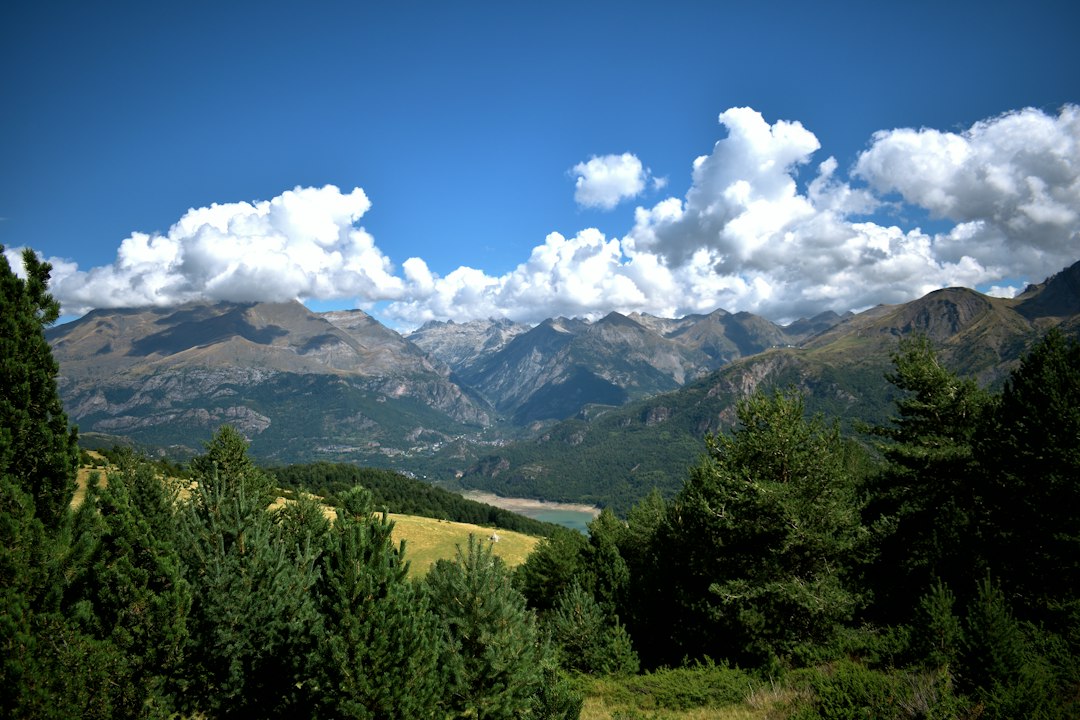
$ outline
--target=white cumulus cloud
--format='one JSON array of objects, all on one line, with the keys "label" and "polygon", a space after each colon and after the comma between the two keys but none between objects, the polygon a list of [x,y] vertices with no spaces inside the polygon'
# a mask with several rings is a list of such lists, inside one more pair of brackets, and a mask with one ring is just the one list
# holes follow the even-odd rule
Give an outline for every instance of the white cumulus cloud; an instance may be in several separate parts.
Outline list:
[{"label": "white cumulus cloud", "polygon": [[[831,156],[819,164],[808,182],[798,183],[820,145],[814,134],[797,122],[769,122],[751,108],[732,108],[719,116],[728,134],[693,164],[693,184],[684,199],[668,198],[650,209],[638,208],[634,227],[623,241],[629,252],[658,254],[677,277],[696,277],[695,291],[726,308],[753,311],[781,321],[829,309],[839,311],[910,300],[937,288],[953,285],[976,286],[1023,274],[1037,281],[1077,260],[1078,167],[1076,155],[1080,132],[1076,108],[1070,105],[1055,119],[1032,109],[979,123],[963,134],[902,130],[878,133],[855,167],[855,176],[870,185],[862,188],[836,176],[837,164]],[[906,202],[957,222],[948,232],[933,234],[864,219],[884,206],[882,197],[895,192]],[[702,295],[687,295],[676,304],[686,308]]]},{"label": "white cumulus cloud", "polygon": [[193,300],[280,301],[297,298],[357,298],[370,302],[400,297],[405,282],[394,274],[390,262],[376,246],[373,237],[355,224],[371,206],[366,194],[358,187],[347,194],[330,185],[320,188],[296,188],[267,201],[227,203],[189,210],[164,234],[135,233],[121,242],[113,264],[84,271],[71,263],[50,259],[54,266],[52,287],[68,312],[78,313],[94,307],[166,306]]},{"label": "white cumulus cloud", "polygon": [[[634,210],[632,226],[620,237],[589,227],[571,236],[553,231],[514,269],[496,277],[479,268],[462,267],[440,276],[420,257],[409,257],[397,269],[358,223],[371,206],[362,189],[298,188],[267,201],[230,203],[189,210],[164,234],[135,233],[122,241],[112,264],[87,270],[55,257],[52,290],[69,314],[95,307],[169,305],[195,299],[247,301],[292,299],[347,300],[366,306],[382,301],[380,317],[403,329],[429,320],[507,317],[531,323],[559,315],[596,318],[612,310],[641,311],[668,317],[720,309],[754,312],[782,322],[829,311],[859,310],[880,303],[901,303],[945,286],[989,287],[993,295],[1010,296],[1025,282],[1038,282],[1080,258],[1080,108],[1069,105],[1054,116],[1029,108],[979,122],[963,132],[900,128],[876,133],[846,178],[833,157],[815,158],[821,142],[798,121],[769,120],[751,108],[731,108],[718,116],[724,132],[710,152],[691,162],[689,191]],[[663,185],[630,153],[594,158],[575,167],[579,203],[605,208]],[[945,223],[932,233],[894,221],[905,207],[919,207]]]},{"label": "white cumulus cloud", "polygon": [[[636,156],[630,153],[624,153],[620,155],[607,155],[590,158],[587,162],[579,163],[571,170],[576,175],[575,186],[575,199],[578,204],[587,207],[595,207],[610,210],[624,200],[636,197],[644,191],[647,182],[651,177],[651,173]],[[658,180],[653,186],[662,187],[663,180]]]},{"label": "white cumulus cloud", "polygon": [[981,121],[960,134],[932,129],[900,129],[877,132],[869,149],[860,155],[854,172],[880,194],[898,193],[904,202],[924,208],[937,217],[957,222],[955,228],[936,243],[936,253],[944,260],[955,261],[966,255],[975,259],[993,273],[1024,275],[1040,281],[1043,276],[1077,260],[1080,220],[1080,107],[1068,104],[1055,116],[1030,108]]}]

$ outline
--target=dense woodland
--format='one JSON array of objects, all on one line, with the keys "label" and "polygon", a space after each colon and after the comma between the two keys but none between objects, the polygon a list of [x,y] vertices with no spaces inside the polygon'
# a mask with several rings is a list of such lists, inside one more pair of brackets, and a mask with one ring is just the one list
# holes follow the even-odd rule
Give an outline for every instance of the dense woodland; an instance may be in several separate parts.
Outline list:
[{"label": "dense woodland", "polygon": [[4,717],[577,717],[592,680],[614,677],[627,688],[662,685],[671,705],[738,703],[761,688],[792,688],[767,710],[771,718],[1067,718],[1080,716],[1080,345],[1053,331],[1033,347],[1000,392],[989,392],[943,367],[925,338],[900,342],[887,381],[900,392],[892,420],[868,430],[872,445],[844,437],[837,419],[808,415],[802,395],[782,388],[743,398],[735,428],[706,438],[706,450],[672,499],[650,494],[621,517],[605,510],[585,534],[559,529],[544,540],[525,564],[511,572],[478,540],[417,579],[363,481],[332,486],[336,522],[301,494],[281,511],[266,511],[279,481],[250,461],[243,437],[224,426],[187,470],[196,484],[169,482],[153,465],[129,455],[72,510],[79,447],[56,393],[56,366],[42,332],[60,310],[47,292],[48,268],[28,252],[24,280],[0,260],[0,710]]}]

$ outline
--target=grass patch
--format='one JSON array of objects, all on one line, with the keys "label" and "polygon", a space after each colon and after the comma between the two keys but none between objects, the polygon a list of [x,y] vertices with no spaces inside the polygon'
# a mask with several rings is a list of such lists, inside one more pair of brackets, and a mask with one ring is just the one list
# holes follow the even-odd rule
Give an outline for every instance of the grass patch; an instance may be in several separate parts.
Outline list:
[{"label": "grass patch", "polygon": [[493,552],[511,568],[522,564],[538,543],[540,538],[506,530],[495,530],[472,524],[390,513],[389,517],[395,522],[393,537],[395,542],[404,539],[406,543],[406,558],[411,564],[411,574],[423,576],[438,559],[455,559],[457,546],[466,547],[470,533],[485,541],[496,532],[499,540],[493,543]]},{"label": "grass patch", "polygon": [[81,506],[85,500],[91,474],[98,473],[98,485],[102,487],[107,486],[107,471],[109,467],[108,460],[98,452],[92,451],[82,451],[80,465],[77,471],[75,491],[69,506],[74,510]]},{"label": "grass patch", "polygon": [[765,720],[778,717],[777,711],[782,709],[790,700],[785,693],[765,685],[742,670],[709,664],[703,664],[690,667],[660,670],[646,674],[626,677],[588,678],[585,690],[586,697],[580,720]]}]

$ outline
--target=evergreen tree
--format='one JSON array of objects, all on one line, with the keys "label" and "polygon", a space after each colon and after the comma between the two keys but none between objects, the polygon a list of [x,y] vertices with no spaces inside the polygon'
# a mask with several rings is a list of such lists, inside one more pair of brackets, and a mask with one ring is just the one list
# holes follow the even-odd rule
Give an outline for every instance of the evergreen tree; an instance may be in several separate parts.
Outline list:
[{"label": "evergreen tree", "polygon": [[309,674],[317,639],[322,634],[321,617],[313,589],[318,577],[316,562],[319,550],[312,542],[291,543],[268,509],[270,482],[236,449],[242,442],[236,432],[225,428],[216,434],[201,461],[194,463],[197,488],[183,509],[180,542],[188,582],[192,585],[192,603],[188,622],[189,640],[186,650],[188,673],[184,709],[219,717],[289,717],[310,715],[315,711]]},{"label": "evergreen tree", "polygon": [[450,676],[444,704],[453,717],[474,717],[480,720],[522,717],[534,707],[541,689],[546,658],[538,633],[535,616],[526,608],[523,596],[511,585],[509,573],[501,559],[493,555],[490,545],[470,536],[468,547],[464,552],[459,546],[456,562],[441,560],[430,570],[425,582],[435,610],[440,616],[446,637],[447,648],[442,663]]},{"label": "evergreen tree", "polygon": [[201,486],[213,493],[219,492],[227,496],[236,494],[242,489],[253,503],[264,502],[268,504],[274,500],[273,478],[258,468],[248,454],[248,441],[232,426],[222,425],[206,445],[206,452],[191,461],[191,472]]},{"label": "evergreen tree", "polygon": [[115,648],[82,634],[62,612],[61,602],[68,578],[78,569],[79,554],[72,552],[70,503],[74,492],[78,452],[75,429],[69,428],[56,387],[57,366],[44,335],[44,329],[59,317],[59,305],[47,292],[50,265],[40,262],[31,250],[23,251],[24,279],[14,274],[0,245],[0,657],[0,716],[25,718],[110,717],[112,697],[108,683],[108,668],[117,655]]},{"label": "evergreen tree", "polygon": [[993,481],[988,483],[986,504],[988,529],[985,533],[996,575],[1000,577],[1003,589],[1020,603],[1019,609],[1027,617],[1052,624],[1060,630],[1080,616],[1080,516],[1075,509],[1080,507],[1080,343],[1067,340],[1061,332],[1054,329],[1035,345],[1007,381],[992,424],[988,424],[977,444]]},{"label": "evergreen tree", "polygon": [[571,680],[566,677],[553,661],[549,660],[542,669],[542,679],[534,700],[534,704],[528,717],[534,720],[579,720],[585,699]]},{"label": "evergreen tree", "polygon": [[109,672],[118,695],[112,705],[112,717],[168,716],[172,708],[172,696],[183,673],[187,615],[192,600],[177,548],[176,488],[155,473],[152,467],[128,453],[119,459],[119,468],[109,473],[107,488],[91,482],[75,523],[75,545],[86,558],[80,561],[65,593],[65,611],[88,636],[110,644],[118,655]]},{"label": "evergreen tree", "polygon": [[835,425],[829,427],[818,417],[806,419],[802,397],[795,390],[768,395],[758,392],[738,404],[739,427],[731,434],[707,437],[708,456],[691,473],[682,490],[669,505],[666,525],[658,534],[658,565],[665,570],[658,577],[673,602],[666,629],[677,642],[668,654],[669,662],[708,656],[758,661],[791,654],[800,644],[821,642],[861,604],[849,572],[863,548],[866,534],[860,522],[855,483],[847,468],[847,450]]},{"label": "evergreen tree", "polygon": [[41,262],[29,248],[22,253],[26,279],[18,277],[12,270],[0,245],[0,475],[8,475],[33,499],[36,517],[47,529],[57,529],[66,514],[74,492],[78,455],[76,431],[69,427],[56,386],[58,368],[44,335],[44,329],[59,318],[60,304],[46,291],[51,265]]},{"label": "evergreen tree", "polygon": [[938,578],[954,589],[971,588],[986,565],[980,545],[980,494],[986,483],[974,452],[975,436],[993,407],[993,398],[970,380],[962,380],[940,364],[927,337],[904,338],[893,356],[895,371],[886,377],[902,394],[896,401],[897,414],[888,426],[874,427],[871,432],[886,440],[880,447],[886,461],[885,469],[866,485],[870,497],[865,516],[878,537],[880,556],[870,575],[878,613],[886,620],[908,621],[918,600]]},{"label": "evergreen tree", "polygon": [[961,687],[978,700],[983,710],[982,716],[993,719],[1008,720],[1019,717],[1043,720],[1073,718],[1077,708],[1075,678],[1071,688],[1058,688],[1054,670],[1046,657],[1039,653],[1032,642],[1036,629],[1016,619],[999,586],[986,576],[978,585],[977,593],[968,610],[963,634],[961,660],[958,674]]},{"label": "evergreen tree", "polygon": [[638,668],[638,658],[632,647],[630,637],[617,618],[609,615],[590,593],[575,582],[561,594],[554,609],[544,622],[559,653],[561,665],[568,669],[595,675],[622,674],[634,674]]},{"label": "evergreen tree", "polygon": [[0,474],[0,717],[36,716],[29,708],[36,704],[32,687],[37,681],[38,662],[43,654],[36,633],[37,615],[41,608],[41,597],[50,584],[56,580],[50,572],[45,529],[36,516],[32,497],[22,490],[21,484],[11,474]]},{"label": "evergreen tree", "polygon": [[657,619],[670,612],[669,574],[665,559],[668,555],[659,548],[658,533],[664,524],[668,506],[655,488],[651,493],[634,505],[628,513],[625,532],[619,545],[619,554],[626,564],[631,581],[629,590],[624,596],[624,605],[619,610],[619,617],[625,624],[639,656],[646,665],[654,665],[664,661],[668,638],[659,631]]},{"label": "evergreen tree", "polygon": [[321,713],[330,718],[434,717],[443,691],[441,672],[438,666],[440,643],[438,620],[429,608],[428,599],[418,587],[407,581],[408,564],[403,560],[404,544],[395,547],[391,540],[393,524],[385,515],[373,516],[369,493],[358,487],[344,497],[331,533],[327,552],[320,558],[321,576],[317,587],[322,606],[324,633],[319,641],[318,678]]},{"label": "evergreen tree", "polygon": [[588,540],[582,533],[566,528],[559,528],[548,537],[541,540],[523,563],[515,570],[514,579],[515,585],[525,597],[531,607],[542,613],[554,607],[557,598],[584,570],[584,558],[588,545]]},{"label": "evergreen tree", "polygon": [[916,652],[922,663],[932,670],[953,667],[959,653],[962,634],[960,620],[955,614],[955,596],[944,583],[937,581],[920,600],[914,629],[915,633],[914,643]]},{"label": "evergreen tree", "polygon": [[627,540],[628,530],[626,524],[617,518],[612,511],[605,509],[589,523],[589,543],[584,554],[584,571],[580,582],[593,596],[607,615],[614,617],[624,610],[630,587],[630,571],[619,549]]}]

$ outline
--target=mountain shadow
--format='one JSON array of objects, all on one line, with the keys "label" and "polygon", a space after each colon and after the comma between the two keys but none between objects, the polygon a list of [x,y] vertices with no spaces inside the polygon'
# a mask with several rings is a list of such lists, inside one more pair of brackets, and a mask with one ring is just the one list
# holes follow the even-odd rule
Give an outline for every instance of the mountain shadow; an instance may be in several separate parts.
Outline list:
[{"label": "mountain shadow", "polygon": [[514,424],[523,425],[536,421],[564,419],[578,412],[583,406],[592,404],[620,406],[629,400],[627,391],[611,382],[602,378],[585,368],[580,366],[574,368],[565,379],[545,385],[532,395],[513,415]]},{"label": "mountain shadow", "polygon": [[239,337],[260,345],[266,345],[290,333],[287,329],[274,325],[255,327],[243,315],[253,304],[238,306],[226,313],[215,315],[209,309],[200,307],[185,309],[157,322],[170,323],[170,327],[160,332],[132,340],[129,356],[145,357],[156,354],[171,355],[194,347],[205,346],[234,337]]}]

